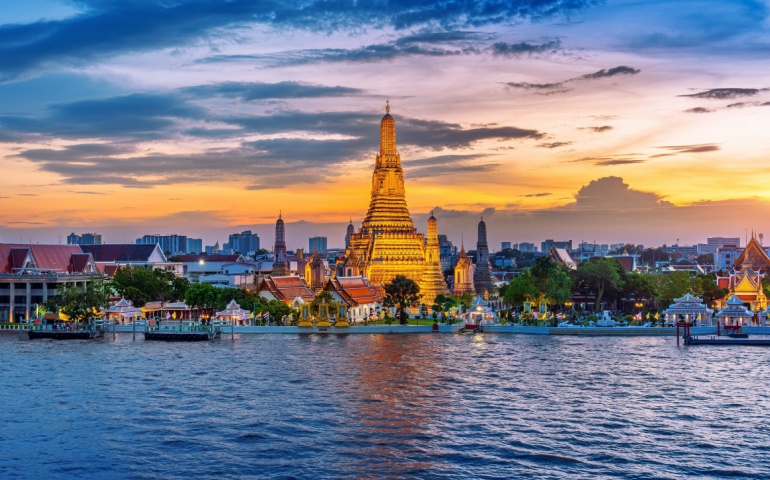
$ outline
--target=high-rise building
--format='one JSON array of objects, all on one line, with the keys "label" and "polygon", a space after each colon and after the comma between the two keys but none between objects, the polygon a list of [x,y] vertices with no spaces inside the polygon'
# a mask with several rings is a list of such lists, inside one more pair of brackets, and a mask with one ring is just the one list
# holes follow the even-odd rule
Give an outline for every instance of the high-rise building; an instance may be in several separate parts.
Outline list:
[{"label": "high-rise building", "polygon": [[225,248],[243,254],[247,254],[251,252],[257,252],[260,248],[260,240],[258,234],[254,234],[250,229],[242,232],[229,235],[228,242],[225,246]]},{"label": "high-rise building", "polygon": [[101,234],[93,233],[85,233],[77,236],[74,232],[67,236],[67,245],[102,245],[102,238]]},{"label": "high-rise building", "polygon": [[[423,234],[417,233],[406,203],[403,172],[400,155],[396,148],[396,122],[390,114],[390,106],[386,103],[386,113],[380,124],[380,150],[375,159],[375,165],[372,177],[371,199],[368,211],[359,231],[350,235],[345,257],[338,265],[340,276],[366,276],[375,287],[381,287],[398,275],[403,275],[420,284],[422,292],[422,303],[432,306],[435,274],[427,271],[440,268],[440,264],[434,261],[426,262],[426,240]],[[439,242],[437,237],[429,242]],[[421,283],[424,277],[427,283]]]},{"label": "high-rise building", "polygon": [[326,253],[327,249],[327,237],[316,236],[309,238],[309,247],[308,252],[312,252],[316,251],[321,254]]},{"label": "high-rise building", "polygon": [[512,247],[512,246],[511,242],[501,242],[501,248],[502,250],[511,249]]},{"label": "high-rise building", "polygon": [[136,240],[135,244],[158,244],[163,252],[167,252],[173,255],[187,253],[187,237],[183,235],[162,235],[156,234],[154,235],[144,235],[143,237]]},{"label": "high-rise building", "polygon": [[546,253],[550,251],[552,247],[563,249],[569,251],[573,250],[572,244],[572,240],[564,241],[556,241],[552,239],[547,239],[541,243],[541,252]]},{"label": "high-rise building", "polygon": [[194,254],[198,254],[203,253],[203,248],[202,239],[196,239],[187,237],[186,246],[186,253]]},{"label": "high-rise building", "polygon": [[534,243],[525,242],[521,242],[519,243],[514,245],[513,248],[518,250],[523,253],[533,253],[537,252],[537,248]]}]

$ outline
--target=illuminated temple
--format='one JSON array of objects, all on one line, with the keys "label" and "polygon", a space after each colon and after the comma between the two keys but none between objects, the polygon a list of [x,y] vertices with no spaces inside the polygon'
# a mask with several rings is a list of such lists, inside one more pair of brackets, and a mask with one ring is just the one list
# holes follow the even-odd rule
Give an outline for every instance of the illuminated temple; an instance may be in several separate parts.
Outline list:
[{"label": "illuminated temple", "polygon": [[396,148],[396,126],[387,103],[385,116],[381,119],[380,132],[380,150],[375,159],[375,166],[372,178],[371,200],[367,214],[358,232],[349,232],[349,242],[341,268],[343,276],[365,276],[376,287],[380,288],[398,275],[404,275],[420,284],[421,304],[432,305],[436,295],[448,293],[439,262],[437,222],[431,214],[428,227],[428,238],[417,232],[407,207],[404,184],[404,175],[399,154]]}]

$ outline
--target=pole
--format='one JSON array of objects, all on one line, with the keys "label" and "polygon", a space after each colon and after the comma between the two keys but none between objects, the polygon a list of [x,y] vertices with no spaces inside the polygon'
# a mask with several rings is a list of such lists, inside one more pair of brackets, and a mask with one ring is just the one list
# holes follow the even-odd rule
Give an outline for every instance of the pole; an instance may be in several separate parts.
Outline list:
[{"label": "pole", "polygon": [[136,324],[135,319],[132,319],[132,332],[133,340],[135,340],[136,328]]},{"label": "pole", "polygon": [[676,324],[676,333],[677,345],[678,347],[680,343],[679,334],[679,321],[677,321]]}]

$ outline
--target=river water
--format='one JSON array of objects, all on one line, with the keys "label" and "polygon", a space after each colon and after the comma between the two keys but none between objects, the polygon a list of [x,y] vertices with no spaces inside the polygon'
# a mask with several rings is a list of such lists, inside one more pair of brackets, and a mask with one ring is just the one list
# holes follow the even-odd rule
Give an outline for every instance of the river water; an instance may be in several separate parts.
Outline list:
[{"label": "river water", "polygon": [[745,347],[676,347],[674,338],[582,338],[514,335],[252,335],[191,344],[132,341],[130,333],[93,341],[20,340],[14,333],[0,335],[0,364],[3,370],[0,392],[0,478],[129,478],[133,479],[250,478],[667,478],[770,478],[770,399],[770,349]]}]

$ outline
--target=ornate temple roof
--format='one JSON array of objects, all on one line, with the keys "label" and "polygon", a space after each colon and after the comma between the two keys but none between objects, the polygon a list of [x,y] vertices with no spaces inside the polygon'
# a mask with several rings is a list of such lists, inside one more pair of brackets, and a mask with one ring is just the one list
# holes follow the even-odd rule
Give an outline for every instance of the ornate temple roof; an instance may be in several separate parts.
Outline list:
[{"label": "ornate temple roof", "polygon": [[733,264],[733,267],[737,267],[745,265],[750,265],[754,268],[763,272],[770,271],[770,259],[752,232],[752,237],[747,244],[745,249]]}]

